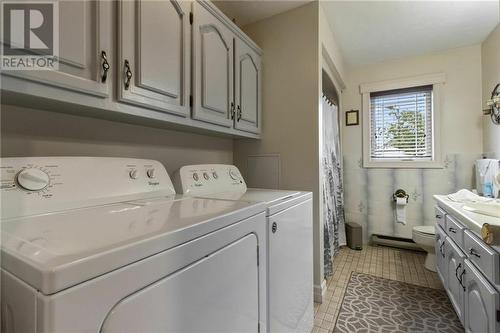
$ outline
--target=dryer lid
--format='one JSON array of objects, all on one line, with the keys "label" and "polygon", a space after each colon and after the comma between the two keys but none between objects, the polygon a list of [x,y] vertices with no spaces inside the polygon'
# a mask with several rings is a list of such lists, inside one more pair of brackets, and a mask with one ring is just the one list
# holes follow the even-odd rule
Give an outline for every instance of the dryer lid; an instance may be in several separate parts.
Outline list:
[{"label": "dryer lid", "polygon": [[434,235],[435,233],[435,227],[433,226],[415,226],[413,229],[417,232],[430,235]]}]

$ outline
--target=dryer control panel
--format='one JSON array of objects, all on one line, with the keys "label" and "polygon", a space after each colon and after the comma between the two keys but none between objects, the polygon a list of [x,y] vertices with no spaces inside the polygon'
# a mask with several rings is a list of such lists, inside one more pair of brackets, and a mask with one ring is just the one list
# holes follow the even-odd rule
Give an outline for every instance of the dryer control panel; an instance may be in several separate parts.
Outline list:
[{"label": "dryer control panel", "polygon": [[174,173],[174,182],[177,193],[185,194],[195,196],[207,195],[217,193],[245,193],[247,189],[246,184],[238,168],[234,165],[214,164],[203,164],[201,165],[192,165],[181,167],[178,171]]},{"label": "dryer control panel", "polygon": [[160,162],[152,160],[120,158],[86,157],[25,157],[20,158],[0,158],[0,173],[1,219],[11,218],[98,205],[114,203],[129,200],[143,199],[165,195],[174,195],[175,191],[170,178],[165,168]]}]

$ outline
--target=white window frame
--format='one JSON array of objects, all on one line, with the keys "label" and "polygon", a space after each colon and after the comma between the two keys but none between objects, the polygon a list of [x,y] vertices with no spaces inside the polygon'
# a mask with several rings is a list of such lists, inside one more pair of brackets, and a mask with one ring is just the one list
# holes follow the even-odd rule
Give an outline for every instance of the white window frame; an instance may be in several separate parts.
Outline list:
[{"label": "white window frame", "polygon": [[[441,149],[440,124],[442,102],[441,98],[442,94],[442,88],[446,78],[444,73],[436,73],[412,77],[361,84],[359,89],[362,96],[362,115],[363,137],[363,167],[369,168],[443,168],[442,153]],[[433,85],[432,104],[433,113],[432,118],[433,156],[431,160],[411,160],[398,158],[385,160],[372,159],[370,152],[371,146],[371,126],[370,93],[375,92],[417,87],[429,85]]]}]

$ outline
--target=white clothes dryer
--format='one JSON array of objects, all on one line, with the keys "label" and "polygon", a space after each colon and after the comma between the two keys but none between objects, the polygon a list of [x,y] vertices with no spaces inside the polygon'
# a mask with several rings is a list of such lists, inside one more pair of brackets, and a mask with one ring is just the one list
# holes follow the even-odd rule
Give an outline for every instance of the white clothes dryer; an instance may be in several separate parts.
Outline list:
[{"label": "white clothes dryer", "polygon": [[189,196],[222,200],[263,202],[266,206],[267,227],[268,307],[268,330],[272,333],[285,332],[308,333],[312,330],[314,317],[313,296],[313,241],[312,192],[256,189],[248,189],[244,180],[238,168],[232,165],[209,164],[184,166],[173,175],[175,186],[178,192]]},{"label": "white clothes dryer", "polygon": [[118,332],[266,332],[266,254],[265,205],[253,202],[190,198],[175,195],[172,183],[163,165],[156,161],[135,159],[70,157],[4,158],[0,160],[2,205],[1,292],[2,332]]}]

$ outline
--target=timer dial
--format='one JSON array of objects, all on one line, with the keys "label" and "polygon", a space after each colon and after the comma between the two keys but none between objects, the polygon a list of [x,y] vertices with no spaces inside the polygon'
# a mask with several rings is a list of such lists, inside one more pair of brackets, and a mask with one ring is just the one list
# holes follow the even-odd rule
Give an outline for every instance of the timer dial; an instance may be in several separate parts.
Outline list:
[{"label": "timer dial", "polygon": [[49,175],[45,172],[39,169],[33,168],[29,168],[23,170],[18,173],[16,178],[19,185],[21,188],[31,191],[38,191],[43,189],[49,185]]},{"label": "timer dial", "polygon": [[234,180],[238,180],[239,178],[239,176],[237,172],[233,169],[229,169],[229,174],[230,178]]}]

